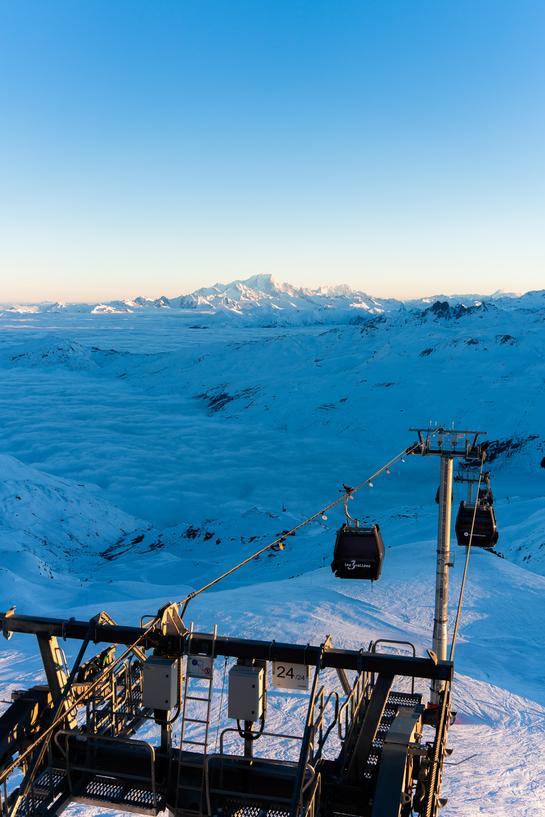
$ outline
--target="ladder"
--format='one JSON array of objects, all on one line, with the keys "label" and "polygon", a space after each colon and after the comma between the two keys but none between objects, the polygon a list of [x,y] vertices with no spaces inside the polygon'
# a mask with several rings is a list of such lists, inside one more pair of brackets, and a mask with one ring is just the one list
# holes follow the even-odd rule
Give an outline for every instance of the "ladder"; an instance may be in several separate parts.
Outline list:
[{"label": "ladder", "polygon": [[[191,817],[206,813],[205,805],[209,799],[204,797],[206,760],[208,751],[211,707],[213,691],[213,676],[217,630],[217,625],[214,625],[212,636],[208,636],[210,642],[210,648],[208,654],[192,654],[191,647],[194,631],[191,623],[188,639],[188,649],[184,682],[181,726],[175,802],[175,815],[182,814]],[[195,763],[195,759],[183,758],[186,751],[197,752],[202,756],[202,765]],[[182,792],[188,805],[179,802]]]}]

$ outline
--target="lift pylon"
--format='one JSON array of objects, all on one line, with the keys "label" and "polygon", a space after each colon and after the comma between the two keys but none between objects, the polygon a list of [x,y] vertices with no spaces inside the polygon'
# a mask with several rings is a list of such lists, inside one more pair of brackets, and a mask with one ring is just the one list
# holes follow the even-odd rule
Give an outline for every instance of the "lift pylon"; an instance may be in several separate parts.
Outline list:
[{"label": "lift pylon", "polygon": [[[418,434],[418,442],[410,450],[411,454],[425,456],[436,456],[440,457],[439,492],[438,500],[439,506],[437,544],[435,601],[432,649],[439,660],[445,660],[447,654],[448,636],[449,569],[452,564],[450,556],[450,541],[452,501],[453,464],[454,458],[462,458],[469,461],[481,461],[483,454],[478,438],[487,432],[450,429],[438,426],[425,428],[413,428],[409,430]],[[432,704],[438,704],[442,686],[441,682],[435,681],[432,686],[431,699]]]},{"label": "lift pylon", "polygon": [[[481,453],[477,440],[481,433],[437,428],[417,429],[418,442],[397,455],[354,489],[344,485],[344,494],[181,601],[164,605],[145,627],[118,625],[103,612],[88,621],[15,615],[14,609],[0,615],[0,630],[8,640],[15,632],[33,634],[38,640],[48,686],[14,694],[12,705],[0,716],[0,817],[55,817],[74,801],[130,812],[155,816],[167,809],[173,817],[337,817],[340,813],[354,817],[436,817],[441,804],[440,790],[448,727],[451,722],[450,695],[453,667],[446,654],[452,463],[456,456],[474,461]],[[409,453],[441,456],[434,648],[424,657],[384,654],[375,649],[341,650],[325,644],[297,644],[226,637],[186,630],[182,620],[188,602],[267,551],[283,545],[285,539],[340,503]],[[307,697],[307,715],[302,734],[277,734],[266,729],[266,696],[268,669],[272,663],[274,679],[291,678],[285,689],[302,691]],[[218,657],[230,658],[238,662],[230,671],[227,716],[236,726],[219,731],[222,706],[218,714],[219,751],[209,752],[208,731],[212,708],[214,662]],[[200,703],[206,707],[205,718],[189,716],[180,672],[185,658],[210,667],[210,684]],[[71,671],[54,663],[58,638],[83,642]],[[277,749],[269,753],[262,748],[278,738],[296,745],[295,759],[279,758]],[[426,707],[414,683],[416,678],[431,682],[435,707]],[[161,727],[159,743],[139,739],[140,729],[152,719]],[[203,740],[187,739],[184,729],[188,722],[205,728]],[[82,664],[84,650],[100,643],[107,646]],[[260,740],[259,751],[251,751],[250,740]],[[311,670],[314,679],[309,692],[308,680]]]}]

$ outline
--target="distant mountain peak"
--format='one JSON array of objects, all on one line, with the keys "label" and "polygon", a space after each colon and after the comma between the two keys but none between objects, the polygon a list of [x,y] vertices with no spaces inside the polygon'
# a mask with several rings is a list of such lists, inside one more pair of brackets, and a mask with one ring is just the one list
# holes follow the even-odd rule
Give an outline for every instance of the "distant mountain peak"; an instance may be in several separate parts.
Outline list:
[{"label": "distant mountain peak", "polygon": [[438,300],[422,311],[422,319],[426,320],[429,316],[434,319],[456,320],[476,312],[488,311],[490,307],[485,301],[476,301],[472,304],[468,306],[463,303],[456,303],[452,304],[445,300]]},{"label": "distant mountain peak", "polygon": [[429,320],[435,321],[457,319],[469,314],[482,314],[487,310],[500,309],[506,311],[522,308],[530,311],[541,310],[545,305],[545,290],[538,290],[519,295],[499,290],[487,296],[476,294],[440,294],[413,299],[378,298],[345,284],[324,285],[314,288],[299,286],[279,281],[270,273],[257,273],[245,278],[238,278],[227,283],[217,283],[174,298],[164,296],[153,298],[140,296],[121,300],[83,304],[46,303],[27,305],[0,305],[0,314],[34,314],[48,312],[85,312],[103,316],[127,313],[140,313],[184,311],[225,321],[234,320],[255,326],[273,326],[363,323],[380,314],[406,313],[408,319]]},{"label": "distant mountain peak", "polygon": [[236,279],[228,283],[217,283],[210,287],[201,287],[189,295],[196,297],[208,297],[222,294],[235,296],[239,293],[246,296],[250,293],[255,293],[267,296],[272,296],[286,292],[291,293],[301,291],[287,283],[280,283],[269,273],[259,273],[244,279]]},{"label": "distant mountain peak", "polygon": [[285,284],[279,284],[270,273],[259,273],[238,282],[247,287],[261,292],[272,293],[283,291]]}]

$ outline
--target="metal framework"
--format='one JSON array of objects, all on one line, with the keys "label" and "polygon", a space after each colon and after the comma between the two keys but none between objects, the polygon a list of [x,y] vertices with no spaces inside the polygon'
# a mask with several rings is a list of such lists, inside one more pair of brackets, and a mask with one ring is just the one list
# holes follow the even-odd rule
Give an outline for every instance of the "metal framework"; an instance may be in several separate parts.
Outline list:
[{"label": "metal framework", "polygon": [[467,484],[467,504],[470,505],[475,501],[479,500],[478,496],[474,496],[474,487],[480,483],[486,485],[486,490],[491,496],[491,490],[490,471],[486,471],[480,472],[480,462],[471,461],[468,463],[459,462],[459,469],[453,478],[454,482],[462,484]]},{"label": "metal framework", "polygon": [[[335,650],[327,639],[321,646],[230,638],[163,627],[161,622],[152,628],[119,626],[101,614],[88,622],[0,613],[0,625],[5,635],[25,633],[37,636],[49,685],[17,693],[14,702],[0,718],[0,800],[2,817],[50,817],[60,814],[72,801],[107,806],[132,813],[157,815],[166,808],[175,817],[320,817],[332,817],[339,813],[372,817],[418,814],[434,817],[439,807],[440,772],[446,751],[446,727],[450,722],[449,692],[453,673],[452,663],[409,655],[380,653],[379,642],[366,650]],[[176,745],[176,713],[144,709],[142,695],[142,668],[148,652],[178,661],[184,676],[191,656],[209,657],[212,663],[223,657],[242,663],[281,661],[310,666],[313,672],[303,733],[283,736],[299,746],[297,761],[278,760],[268,752],[269,741],[280,736],[266,732],[250,735],[252,747],[248,753],[248,734],[242,733],[241,753],[227,752],[224,745],[239,729],[223,729],[218,751]],[[80,640],[83,645],[108,645],[84,664],[81,648],[70,674],[52,675],[51,662],[61,656],[57,638]],[[414,692],[414,678],[442,682],[439,717],[430,718],[420,695]],[[160,727],[161,736],[157,746],[138,738],[138,729],[152,718]],[[115,648],[132,645],[140,639],[139,646],[117,665],[114,660]],[[12,760],[25,752],[22,779]],[[397,690],[402,678],[411,679],[412,691]]]},{"label": "metal framework", "polygon": [[[452,564],[450,554],[450,542],[452,499],[453,467],[454,458],[480,464],[485,453],[479,442],[479,437],[487,432],[454,429],[437,426],[425,428],[411,428],[418,436],[418,442],[409,450],[411,454],[425,456],[438,456],[440,460],[439,487],[438,500],[439,505],[437,547],[435,605],[432,648],[438,659],[443,660],[447,657],[448,637],[449,571]],[[441,681],[434,681],[432,688],[432,702],[438,704],[443,685]]]},{"label": "metal framework", "polygon": [[[11,706],[0,716],[0,817],[55,817],[74,801],[156,816],[165,811],[175,817],[435,817],[443,803],[440,792],[448,729],[453,719],[449,702],[454,665],[446,660],[452,473],[453,458],[482,464],[484,453],[478,442],[481,432],[439,428],[415,428],[419,441],[375,473],[380,474],[405,453],[440,457],[439,515],[433,648],[426,658],[417,656],[413,644],[380,640],[359,651],[333,648],[328,637],[321,645],[299,644],[231,638],[186,629],[181,618],[191,598],[224,578],[217,578],[179,603],[164,606],[146,627],[118,625],[104,612],[87,621],[16,615],[14,609],[0,614],[0,628],[7,639],[15,633],[35,635],[48,684],[13,693]],[[307,712],[302,733],[279,735],[266,731],[266,696],[258,730],[250,720],[236,721],[236,727],[224,728],[214,751],[209,746],[214,693],[214,664],[223,658],[225,672],[229,658],[265,679],[270,662],[282,662],[305,668],[313,677],[307,693]],[[144,677],[156,667],[176,667],[177,701],[159,699],[168,709],[150,709],[144,702]],[[279,760],[269,743],[280,738],[298,747],[296,760]],[[189,683],[190,667],[199,662],[210,672],[200,693]],[[58,639],[80,641],[80,648],[69,672]],[[156,745],[141,739],[140,730],[154,720],[161,734]],[[423,694],[415,692],[415,679],[427,679],[432,685],[432,704],[423,704]],[[386,654],[378,649],[384,643],[413,654]],[[234,736],[241,738],[240,751],[228,750]],[[223,575],[228,575],[256,557],[255,553]],[[321,514],[315,514],[291,530],[291,534]],[[94,648],[95,655],[83,662],[88,647]],[[222,712],[216,713],[218,733]],[[201,729],[198,739],[190,729]]]},{"label": "metal framework", "polygon": [[438,426],[430,426],[422,428],[411,428],[408,430],[418,435],[418,443],[410,449],[410,453],[426,455],[445,455],[451,457],[463,457],[468,460],[475,460],[480,461],[482,454],[482,448],[479,442],[479,437],[487,434],[483,431],[463,430]]}]

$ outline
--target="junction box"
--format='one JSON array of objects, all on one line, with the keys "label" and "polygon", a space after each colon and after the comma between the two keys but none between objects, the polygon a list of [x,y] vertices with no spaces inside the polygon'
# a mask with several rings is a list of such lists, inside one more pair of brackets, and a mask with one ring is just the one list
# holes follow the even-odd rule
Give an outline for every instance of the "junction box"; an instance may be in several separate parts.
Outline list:
[{"label": "junction box", "polygon": [[230,669],[229,677],[228,718],[243,721],[255,721],[260,720],[264,713],[266,689],[265,684],[265,666],[252,666],[236,665]]},{"label": "junction box", "polygon": [[143,664],[143,706],[151,709],[168,710],[172,709],[178,704],[180,679],[179,661],[168,658],[150,657]]}]

